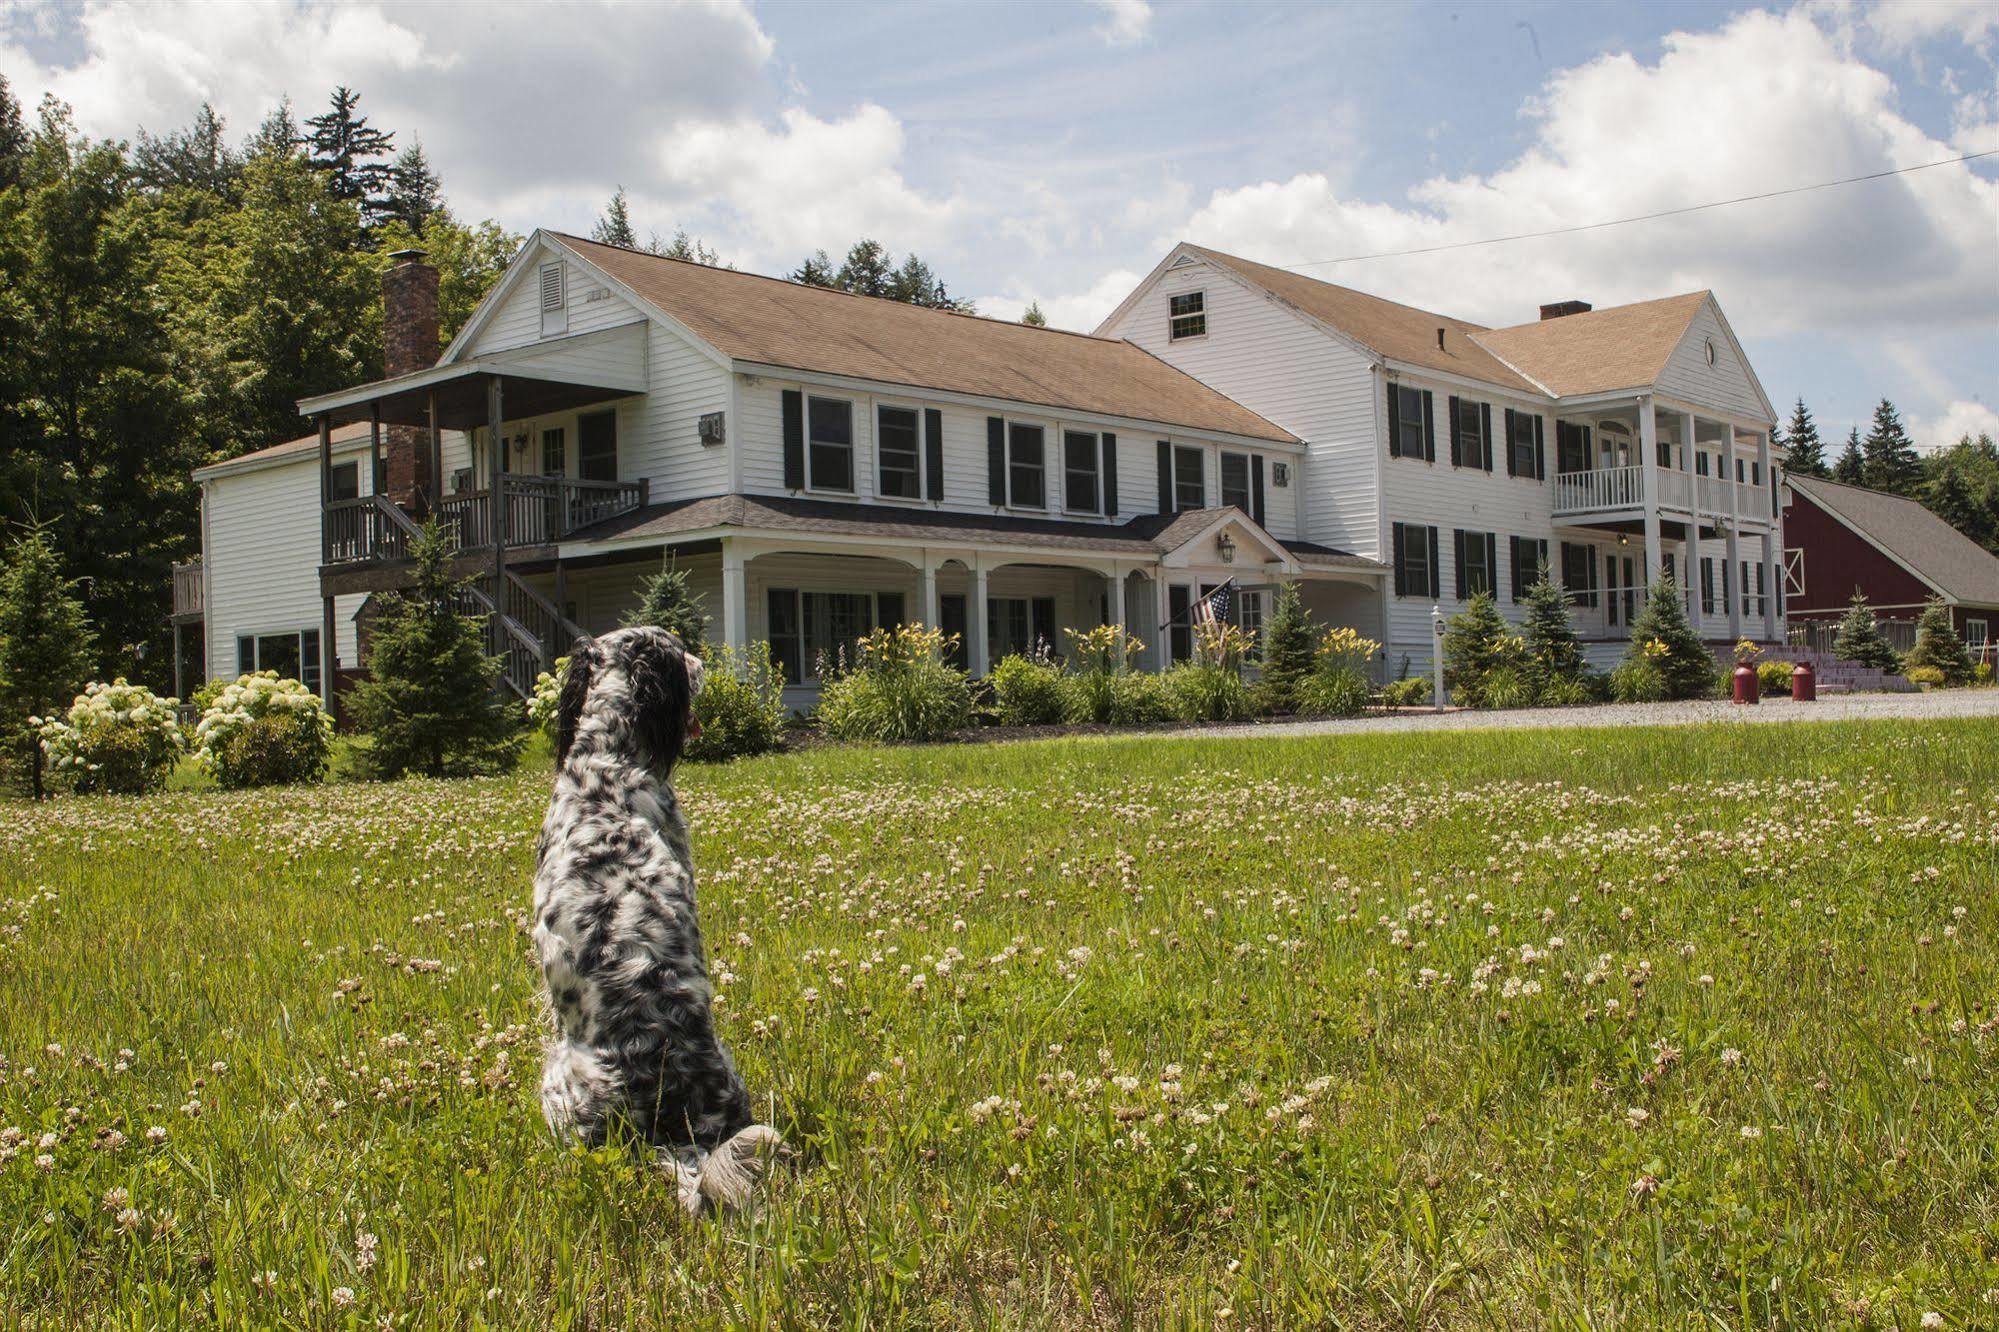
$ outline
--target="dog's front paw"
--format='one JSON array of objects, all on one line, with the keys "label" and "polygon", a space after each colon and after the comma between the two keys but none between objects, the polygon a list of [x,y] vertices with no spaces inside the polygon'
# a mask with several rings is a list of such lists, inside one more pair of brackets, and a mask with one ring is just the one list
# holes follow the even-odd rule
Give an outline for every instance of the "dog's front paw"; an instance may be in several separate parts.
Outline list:
[{"label": "dog's front paw", "polygon": [[773,1164],[788,1158],[790,1154],[780,1133],[768,1125],[752,1124],[718,1145],[703,1158],[698,1169],[697,1193],[707,1206],[719,1211],[734,1212],[747,1206],[756,1187]]}]

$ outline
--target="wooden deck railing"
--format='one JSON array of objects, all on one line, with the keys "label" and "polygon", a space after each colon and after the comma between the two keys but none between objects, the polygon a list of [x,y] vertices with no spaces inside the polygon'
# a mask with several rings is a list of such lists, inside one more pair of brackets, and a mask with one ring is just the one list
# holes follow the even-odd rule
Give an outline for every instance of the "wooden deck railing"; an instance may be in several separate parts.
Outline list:
[{"label": "wooden deck railing", "polygon": [[204,611],[203,562],[198,560],[174,563],[172,567],[173,614],[178,617],[199,617]]},{"label": "wooden deck railing", "polygon": [[1643,502],[1641,466],[1628,466],[1557,474],[1554,509],[1557,514],[1640,507]]},{"label": "wooden deck railing", "polygon": [[[510,547],[547,545],[594,523],[637,509],[647,503],[648,483],[584,481],[569,477],[504,476],[502,493],[506,540]],[[419,530],[416,521],[386,497],[373,495],[327,503],[324,513],[324,564],[408,559],[408,539]],[[492,545],[493,506],[489,489],[446,494],[437,504],[438,523],[460,549],[486,548]]]},{"label": "wooden deck railing", "polygon": [[[1775,504],[1767,486],[1715,476],[1691,476],[1675,469],[1661,468],[1653,472],[1659,488],[1657,502],[1668,509],[1688,509],[1692,500],[1704,515],[1737,514],[1740,518],[1769,520]],[[1557,474],[1554,512],[1559,515],[1643,508],[1644,502],[1642,467],[1636,465]]]}]

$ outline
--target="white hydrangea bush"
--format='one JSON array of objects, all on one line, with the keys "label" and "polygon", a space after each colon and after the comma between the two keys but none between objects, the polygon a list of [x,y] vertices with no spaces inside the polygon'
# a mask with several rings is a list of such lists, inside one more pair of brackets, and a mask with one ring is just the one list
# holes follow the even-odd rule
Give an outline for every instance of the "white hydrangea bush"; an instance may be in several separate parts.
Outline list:
[{"label": "white hydrangea bush", "polygon": [[320,697],[299,681],[268,670],[243,675],[217,693],[195,727],[195,756],[222,786],[233,788],[320,780],[325,773],[335,726]]},{"label": "white hydrangea bush", "polygon": [[31,720],[54,775],[80,792],[141,793],[161,788],[187,744],[176,714],[178,699],[158,695],[121,677],[111,683],[93,682],[74,701],[64,717]]}]

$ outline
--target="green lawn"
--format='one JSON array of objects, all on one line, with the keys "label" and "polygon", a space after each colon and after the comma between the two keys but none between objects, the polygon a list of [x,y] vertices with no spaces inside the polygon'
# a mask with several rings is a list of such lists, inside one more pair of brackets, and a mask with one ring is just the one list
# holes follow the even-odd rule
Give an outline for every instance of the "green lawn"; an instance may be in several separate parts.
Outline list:
[{"label": "green lawn", "polygon": [[1226,740],[1136,738],[891,751],[833,750],[684,773],[723,1027],[752,1088],[805,1156],[754,1220],[691,1222],[633,1156],[559,1150],[540,1125],[535,976],[522,926],[546,770],[502,780],[0,805],[0,1324],[495,1326],[1246,1327],[1769,1327],[1990,1325],[1999,1285],[1994,983],[1999,974],[1999,722]]}]

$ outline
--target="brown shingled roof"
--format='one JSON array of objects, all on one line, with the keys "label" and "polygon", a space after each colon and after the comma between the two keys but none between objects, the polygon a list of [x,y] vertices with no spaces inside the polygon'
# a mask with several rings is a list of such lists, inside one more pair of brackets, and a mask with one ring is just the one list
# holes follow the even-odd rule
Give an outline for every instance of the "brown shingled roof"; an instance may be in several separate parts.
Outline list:
[{"label": "brown shingled roof", "polygon": [[1476,340],[1503,361],[1526,375],[1557,397],[1645,387],[1654,384],[1710,294],[1704,290],[1477,333]]},{"label": "brown shingled roof", "polygon": [[[274,461],[295,455],[304,456],[316,454],[319,442],[318,435],[314,433],[210,463],[197,470],[196,476],[213,468],[229,467],[238,464]],[[336,446],[367,438],[370,427],[367,421],[336,426],[331,431],[331,442]]]},{"label": "brown shingled roof", "polygon": [[[1539,390],[1472,338],[1486,331],[1481,326],[1202,247],[1187,244],[1184,248],[1234,272],[1383,357],[1530,393]],[[1438,348],[1438,328],[1445,329],[1443,348]]]},{"label": "brown shingled roof", "polygon": [[949,391],[1293,443],[1295,436],[1129,342],[917,307],[613,247],[558,233],[554,238],[719,350],[738,361]]},{"label": "brown shingled roof", "polygon": [[1818,478],[1790,475],[1785,479],[1792,488],[1883,549],[1955,601],[1983,606],[1999,606],[1999,558],[1918,502],[1890,494]]}]

